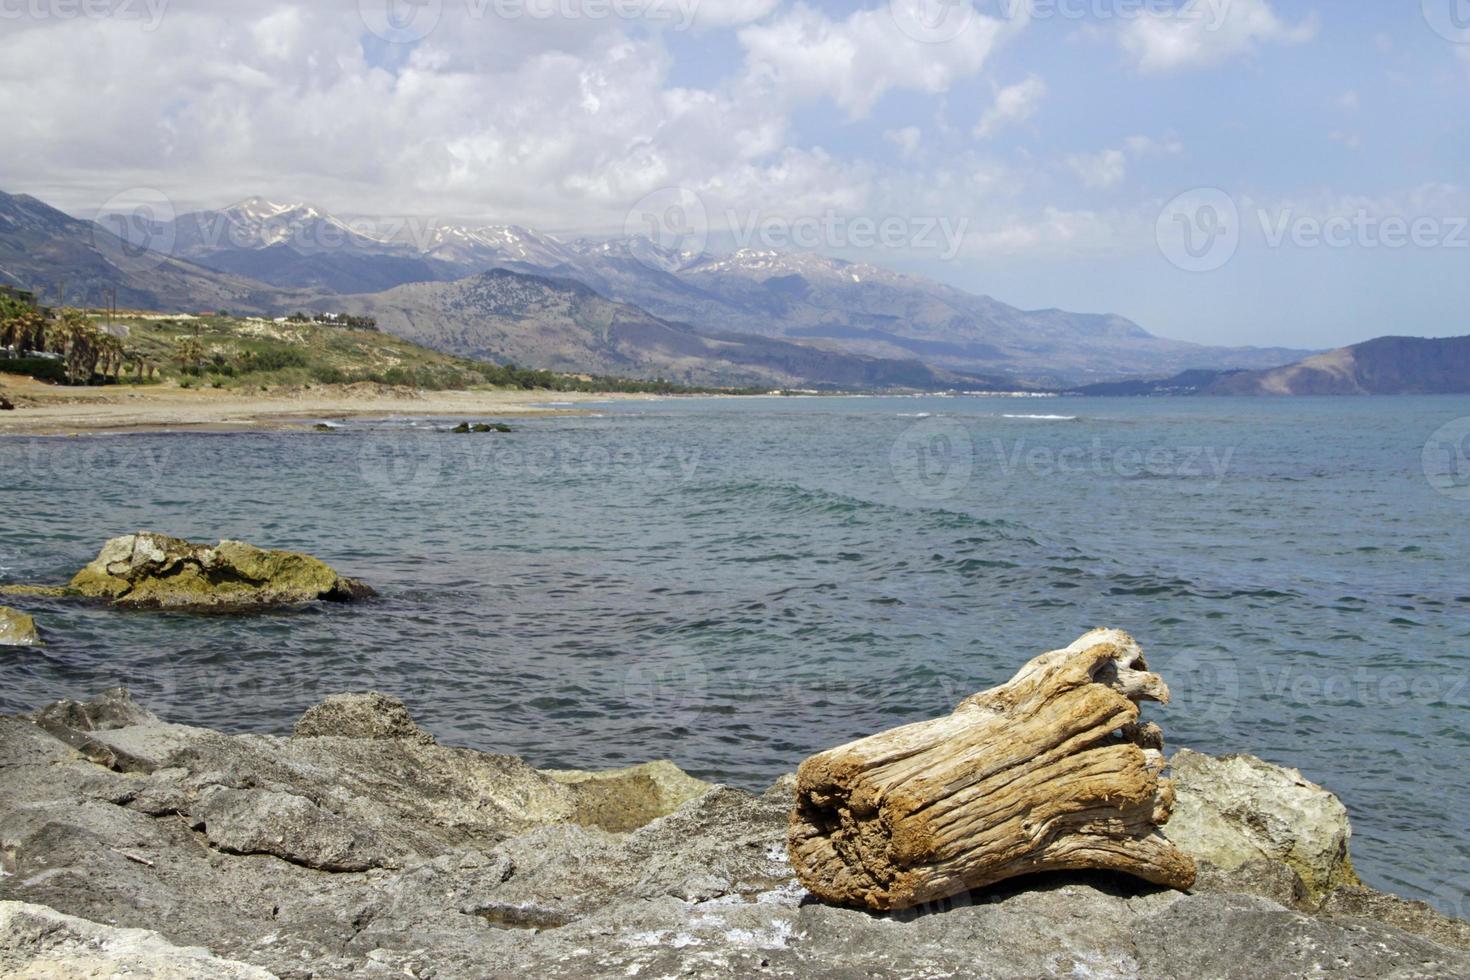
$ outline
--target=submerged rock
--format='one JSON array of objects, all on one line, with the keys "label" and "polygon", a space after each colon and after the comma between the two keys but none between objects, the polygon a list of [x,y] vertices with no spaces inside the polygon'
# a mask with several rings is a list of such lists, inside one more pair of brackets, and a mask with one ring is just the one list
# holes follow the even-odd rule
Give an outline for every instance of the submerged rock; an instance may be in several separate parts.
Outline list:
[{"label": "submerged rock", "polygon": [[0,606],[0,646],[30,647],[43,645],[33,618],[12,608]]},{"label": "submerged rock", "polygon": [[295,552],[261,549],[239,541],[225,540],[211,547],[155,533],[141,532],[112,539],[105,544],[97,558],[75,575],[68,587],[74,594],[111,600],[116,605],[153,608],[244,610],[317,601],[352,601],[373,596],[373,590],[359,581],[344,577],[316,558]]},{"label": "submerged rock", "polygon": [[[557,976],[986,977],[1438,977],[1470,974],[1470,927],[1423,906],[1355,886],[1336,888],[1316,910],[1301,910],[1255,892],[1256,871],[1218,869],[1186,894],[1098,873],[1019,878],[903,913],[874,914],[811,902],[797,883],[784,851],[795,787],[788,776],[761,795],[701,783],[667,763],[608,773],[541,772],[518,759],[434,745],[395,699],[378,694],[338,696],[305,712],[293,737],[234,736],[163,722],[116,689],[91,702],[50,704],[29,718],[0,718],[0,897],[32,905],[0,904],[0,974],[332,977],[406,975],[444,978]],[[1176,812],[1228,810],[1246,826],[1280,822],[1271,840],[1312,841],[1319,810],[1293,803],[1299,775],[1250,759],[1251,792],[1213,799],[1221,783],[1190,774],[1208,765],[1183,758]],[[1277,852],[1262,847],[1260,862],[1297,877]],[[1215,844],[1202,837],[1194,856],[1206,863]],[[1256,818],[1226,801],[1265,807]],[[139,965],[139,949],[164,966]],[[169,956],[188,957],[173,975]]]}]

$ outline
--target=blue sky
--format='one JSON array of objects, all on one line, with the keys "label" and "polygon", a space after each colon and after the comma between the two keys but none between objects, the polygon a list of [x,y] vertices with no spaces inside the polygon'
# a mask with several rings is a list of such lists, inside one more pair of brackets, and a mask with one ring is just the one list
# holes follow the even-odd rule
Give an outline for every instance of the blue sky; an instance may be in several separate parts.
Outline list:
[{"label": "blue sky", "polygon": [[[1312,2],[1305,0],[877,0],[849,3],[778,0],[323,0],[309,5],[257,0],[222,3],[115,0],[96,17],[67,16],[61,0],[27,0],[0,8],[0,109],[17,130],[0,150],[0,188],[33,193],[78,214],[110,209],[141,191],[164,194],[180,212],[260,194],[346,213],[416,216],[430,221],[517,222],[564,234],[621,232],[674,199],[694,216],[701,245],[784,247],[793,236],[821,251],[930,276],[1019,305],[1120,313],[1163,335],[1208,342],[1328,347],[1385,334],[1470,334],[1470,186],[1470,1]],[[894,237],[875,244],[869,231],[887,221]]]}]

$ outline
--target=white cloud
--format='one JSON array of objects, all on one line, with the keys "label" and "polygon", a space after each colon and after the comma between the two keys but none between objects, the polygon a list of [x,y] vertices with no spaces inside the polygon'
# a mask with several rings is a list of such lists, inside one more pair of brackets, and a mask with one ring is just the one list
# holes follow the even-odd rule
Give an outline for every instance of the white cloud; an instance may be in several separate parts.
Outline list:
[{"label": "white cloud", "polygon": [[746,52],[747,74],[751,84],[765,86],[774,98],[800,103],[830,98],[853,119],[866,117],[883,94],[896,89],[936,94],[946,92],[955,81],[978,73],[1011,27],[1003,20],[974,14],[958,35],[942,44],[925,43],[903,32],[887,6],[856,11],[843,20],[833,20],[820,11],[799,3],[792,11],[772,21],[743,28],[738,36]]},{"label": "white cloud", "polygon": [[663,0],[676,6],[682,4],[690,13],[694,26],[701,28],[731,27],[751,23],[762,19],[773,11],[781,4],[782,0]]},{"label": "white cloud", "polygon": [[984,140],[1006,125],[1024,121],[1032,117],[1038,109],[1047,92],[1047,86],[1041,78],[1032,76],[1021,82],[999,90],[992,105],[984,111],[975,130],[975,137]]},{"label": "white cloud", "polygon": [[1151,13],[1129,21],[1120,33],[1120,41],[1141,71],[1162,72],[1213,67],[1239,56],[1248,54],[1267,43],[1296,44],[1311,40],[1318,30],[1315,15],[1294,24],[1282,19],[1271,7],[1269,0],[1191,0],[1176,10],[1166,13]]},{"label": "white cloud", "polygon": [[[372,58],[356,2],[302,6],[265,0],[241,0],[227,9],[173,8],[153,32],[116,20],[51,21],[0,34],[0,114],[9,121],[0,156],[4,191],[28,191],[78,213],[89,213],[115,194],[136,186],[158,187],[182,209],[218,205],[256,193],[287,200],[308,199],[334,211],[513,221],[554,229],[621,229],[627,209],[647,192],[683,185],[708,196],[712,209],[730,200],[793,208],[841,196],[850,204],[871,186],[863,165],[792,144],[789,110],[735,84],[691,89],[670,82],[671,60],[662,37],[616,20],[538,25],[495,17],[468,18],[462,5],[444,3],[444,22],[414,47],[398,49],[390,64]],[[770,4],[745,4],[745,15],[755,16]]]},{"label": "white cloud", "polygon": [[908,126],[900,129],[886,130],[883,135],[884,139],[898,147],[901,155],[906,160],[912,159],[916,155],[922,139],[922,134],[917,126]]},{"label": "white cloud", "polygon": [[1177,156],[1184,154],[1184,146],[1177,136],[1171,133],[1159,138],[1144,136],[1132,136],[1125,139],[1124,146],[1131,157],[1138,158],[1154,155]]},{"label": "white cloud", "polygon": [[1095,154],[1076,154],[1067,158],[1067,164],[1088,188],[1101,190],[1115,187],[1122,183],[1127,173],[1127,157],[1122,149],[1107,149]]}]

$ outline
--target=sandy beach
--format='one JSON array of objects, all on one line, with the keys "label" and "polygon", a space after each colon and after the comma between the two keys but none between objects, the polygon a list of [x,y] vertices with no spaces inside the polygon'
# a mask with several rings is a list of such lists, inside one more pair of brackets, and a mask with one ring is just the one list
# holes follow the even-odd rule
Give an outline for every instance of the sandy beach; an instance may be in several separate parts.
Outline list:
[{"label": "sandy beach", "polygon": [[484,418],[580,412],[583,403],[650,398],[642,395],[511,390],[423,391],[372,384],[326,385],[251,394],[225,389],[183,389],[171,384],[149,386],[63,387],[7,375],[0,390],[17,408],[0,413],[0,435],[77,435],[88,433],[189,429],[211,431],[275,429],[308,426],[322,420],[410,415],[475,421]]}]

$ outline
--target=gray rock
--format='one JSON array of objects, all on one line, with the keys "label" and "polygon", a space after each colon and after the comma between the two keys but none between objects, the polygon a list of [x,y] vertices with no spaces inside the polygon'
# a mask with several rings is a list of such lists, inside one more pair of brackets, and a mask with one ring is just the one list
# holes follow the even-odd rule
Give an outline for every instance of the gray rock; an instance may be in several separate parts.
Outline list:
[{"label": "gray rock", "polygon": [[0,605],[0,646],[31,647],[43,645],[33,617],[11,608]]},{"label": "gray rock", "polygon": [[160,721],[157,717],[137,704],[125,688],[110,688],[86,703],[69,700],[55,702],[40,709],[34,716],[38,724],[56,724],[81,732],[108,731],[132,726],[155,724]]},{"label": "gray rock", "polygon": [[[129,765],[102,765],[30,719],[0,718],[0,895],[113,926],[151,929],[171,944],[196,948],[288,978],[405,975],[453,978],[553,976],[622,977],[1153,977],[1470,976],[1470,954],[1461,947],[1467,926],[1424,907],[1356,887],[1334,890],[1316,913],[1297,911],[1302,875],[1266,848],[1228,871],[1214,865],[1193,894],[1181,894],[1106,875],[1053,875],[1022,879],[900,914],[878,915],[812,903],[792,876],[784,848],[793,789],[786,778],[760,796],[694,781],[666,763],[609,774],[539,772],[518,759],[432,745],[391,699],[333,699],[338,707],[313,709],[312,735],[230,737],[133,713],[119,692],[109,692],[107,711],[57,705],[37,713],[82,734]],[[49,947],[31,931],[19,940],[0,938],[0,958],[18,949],[28,969],[72,973],[69,946]],[[1319,812],[1273,798],[1302,788],[1253,764],[1255,797],[1281,820]],[[147,971],[99,940],[100,971]],[[1314,840],[1314,828],[1282,825],[1270,840]],[[203,964],[192,975],[231,975]],[[1183,798],[1212,784],[1194,778]],[[104,718],[137,722],[108,728]]]},{"label": "gray rock", "polygon": [[1240,872],[1259,878],[1261,864],[1286,867],[1302,881],[1304,903],[1317,904],[1335,888],[1359,884],[1347,851],[1351,831],[1346,808],[1333,794],[1305,779],[1299,771],[1276,766],[1250,756],[1212,757],[1181,749],[1170,762],[1177,797],[1173,813],[1163,833],[1197,859],[1226,872]]},{"label": "gray rock", "polygon": [[433,737],[421,729],[412,719],[403,703],[398,699],[376,692],[362,694],[330,695],[325,701],[309,709],[295,725],[294,737],[337,737],[361,739],[408,739],[426,744],[433,743]]},{"label": "gray rock", "polygon": [[201,947],[177,947],[150,930],[115,928],[68,916],[42,906],[6,901],[0,903],[0,973],[15,977],[41,978],[138,976],[161,980],[196,980],[202,976],[224,980],[275,980],[275,974],[249,964],[217,958]]},{"label": "gray rock", "polygon": [[370,832],[300,796],[272,791],[223,789],[210,794],[198,813],[210,844],[230,854],[271,854],[296,864],[325,871],[360,871],[389,865],[392,861],[389,851]]}]

